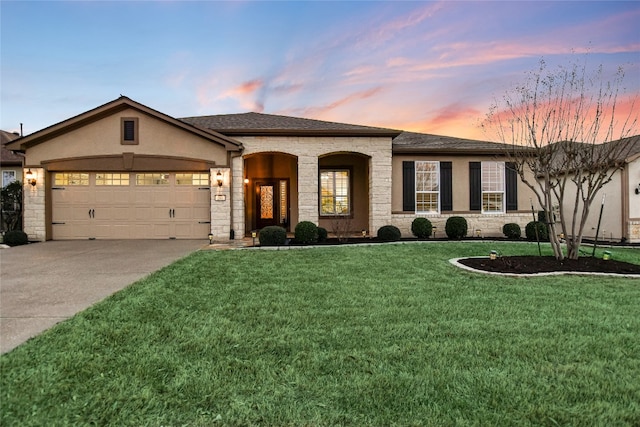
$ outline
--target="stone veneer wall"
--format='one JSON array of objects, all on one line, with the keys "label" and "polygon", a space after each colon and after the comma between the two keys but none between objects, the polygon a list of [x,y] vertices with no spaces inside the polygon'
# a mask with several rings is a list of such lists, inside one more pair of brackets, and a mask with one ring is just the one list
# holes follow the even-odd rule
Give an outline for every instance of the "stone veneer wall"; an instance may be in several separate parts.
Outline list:
[{"label": "stone veneer wall", "polygon": [[[232,184],[230,168],[210,168],[211,208],[211,222],[210,227],[214,240],[228,240],[231,228],[230,218],[231,204],[231,184]],[[216,177],[219,170],[223,176],[223,185],[219,188]],[[221,200],[216,200],[217,197]]]},{"label": "stone veneer wall", "polygon": [[629,243],[640,243],[640,220],[631,220],[628,222],[629,236]]},{"label": "stone veneer wall", "polygon": [[502,227],[507,223],[516,223],[521,226],[522,236],[524,238],[525,228],[527,223],[533,220],[531,213],[485,214],[456,213],[449,215],[429,215],[403,214],[393,214],[391,223],[400,229],[403,237],[413,237],[411,230],[411,224],[414,219],[418,217],[425,217],[430,220],[433,226],[437,228],[435,237],[446,237],[445,226],[447,219],[452,216],[462,216],[467,220],[468,226],[468,237],[475,237],[477,228],[481,230],[481,237],[504,237]]},{"label": "stone veneer wall", "polygon": [[36,186],[32,186],[26,182],[26,174],[23,178],[24,185],[23,188],[23,230],[28,236],[29,240],[34,241],[43,241],[46,239],[45,206],[45,183],[46,174],[42,168],[30,168],[37,182]]},{"label": "stone veneer wall", "polygon": [[[321,156],[338,153],[357,153],[369,156],[370,212],[369,224],[370,232],[375,233],[380,227],[389,223],[391,219],[391,208],[392,142],[390,137],[247,137],[237,138],[245,145],[244,156],[258,153],[277,152],[297,156],[298,172],[298,221],[319,222],[318,194],[318,161]],[[233,163],[233,206],[234,212],[233,227],[236,239],[241,239],[244,235],[244,163],[242,158],[234,158]]]}]

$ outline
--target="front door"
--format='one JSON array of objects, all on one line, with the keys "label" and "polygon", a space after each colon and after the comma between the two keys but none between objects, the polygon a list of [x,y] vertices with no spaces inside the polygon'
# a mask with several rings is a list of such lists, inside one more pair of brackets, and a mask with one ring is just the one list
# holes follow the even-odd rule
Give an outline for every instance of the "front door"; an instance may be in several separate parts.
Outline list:
[{"label": "front door", "polygon": [[258,229],[275,225],[281,226],[288,230],[289,218],[289,204],[288,189],[289,183],[288,179],[273,179],[271,180],[263,180],[256,183],[256,225]]}]

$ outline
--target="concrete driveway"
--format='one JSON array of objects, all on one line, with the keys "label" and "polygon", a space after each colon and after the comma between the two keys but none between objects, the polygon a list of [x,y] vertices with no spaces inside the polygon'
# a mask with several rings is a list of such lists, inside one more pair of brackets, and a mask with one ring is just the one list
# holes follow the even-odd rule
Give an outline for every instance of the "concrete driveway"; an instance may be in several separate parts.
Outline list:
[{"label": "concrete driveway", "polygon": [[169,264],[209,244],[208,240],[85,240],[79,241],[51,241],[4,249],[0,249],[0,352],[5,353],[64,319],[68,318],[132,283]]}]

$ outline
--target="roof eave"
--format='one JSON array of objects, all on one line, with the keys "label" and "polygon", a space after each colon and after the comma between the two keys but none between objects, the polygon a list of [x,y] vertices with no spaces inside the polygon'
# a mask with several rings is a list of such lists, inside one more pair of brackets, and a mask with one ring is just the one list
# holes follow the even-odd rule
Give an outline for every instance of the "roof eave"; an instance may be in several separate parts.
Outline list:
[{"label": "roof eave", "polygon": [[297,136],[312,137],[316,136],[323,137],[356,137],[380,137],[395,138],[401,133],[400,131],[374,130],[323,130],[301,129],[220,129],[215,131],[228,136]]}]

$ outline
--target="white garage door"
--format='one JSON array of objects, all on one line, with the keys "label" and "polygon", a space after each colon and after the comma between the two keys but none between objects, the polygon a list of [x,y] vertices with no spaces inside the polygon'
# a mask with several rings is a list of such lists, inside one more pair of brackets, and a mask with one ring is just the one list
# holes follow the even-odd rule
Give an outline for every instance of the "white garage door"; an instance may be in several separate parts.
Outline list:
[{"label": "white garage door", "polygon": [[172,238],[195,239],[206,239],[210,229],[210,196],[209,173],[87,173],[65,172],[53,174],[52,197],[52,236],[53,240],[76,239],[160,239]]}]

